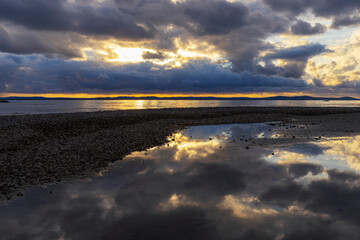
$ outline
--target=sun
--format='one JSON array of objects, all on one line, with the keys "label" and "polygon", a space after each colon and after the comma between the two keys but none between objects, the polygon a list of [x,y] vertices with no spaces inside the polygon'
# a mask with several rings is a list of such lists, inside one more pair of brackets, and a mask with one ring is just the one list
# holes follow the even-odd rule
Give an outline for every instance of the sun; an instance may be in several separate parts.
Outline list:
[{"label": "sun", "polygon": [[151,50],[140,48],[130,48],[122,47],[116,46],[118,47],[110,47],[110,49],[118,56],[115,58],[109,59],[110,62],[115,62],[132,63],[136,63],[144,61],[143,57],[142,56],[146,51],[150,51]]}]

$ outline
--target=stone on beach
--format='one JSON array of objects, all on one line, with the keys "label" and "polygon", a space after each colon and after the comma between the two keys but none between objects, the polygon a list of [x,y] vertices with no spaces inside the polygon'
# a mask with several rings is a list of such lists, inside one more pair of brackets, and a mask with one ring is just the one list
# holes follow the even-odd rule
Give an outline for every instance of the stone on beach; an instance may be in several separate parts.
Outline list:
[{"label": "stone on beach", "polygon": [[[7,199],[15,195],[28,186],[61,181],[71,178],[81,178],[90,176],[107,168],[110,163],[120,160],[127,155],[135,151],[144,151],[152,147],[164,144],[173,133],[183,129],[187,126],[282,121],[292,121],[297,118],[315,128],[321,128],[330,136],[337,132],[343,133],[351,127],[354,134],[359,131],[353,123],[358,121],[360,114],[360,109],[356,108],[292,108],[234,107],[232,108],[211,108],[136,110],[86,113],[32,115],[10,116],[0,116],[0,130],[2,134],[0,140],[0,199]],[[319,137],[319,132],[300,129],[291,128],[292,134],[298,136],[302,134],[310,139]],[[339,127],[334,130],[340,120],[331,120],[330,116],[347,113],[350,121],[346,124],[342,124],[344,131]],[[310,125],[320,119],[327,119],[327,125],[324,127],[318,124]],[[296,137],[293,141],[300,141],[301,137]]]}]

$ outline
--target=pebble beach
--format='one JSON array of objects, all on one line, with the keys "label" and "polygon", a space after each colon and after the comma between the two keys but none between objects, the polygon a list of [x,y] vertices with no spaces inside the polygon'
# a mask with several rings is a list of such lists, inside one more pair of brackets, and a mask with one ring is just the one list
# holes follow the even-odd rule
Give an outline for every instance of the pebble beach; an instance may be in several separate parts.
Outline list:
[{"label": "pebble beach", "polygon": [[[34,115],[6,116],[0,117],[0,200],[9,200],[16,195],[21,196],[23,190],[30,186],[55,183],[68,180],[90,177],[108,168],[109,164],[120,160],[127,155],[136,151],[142,151],[165,143],[172,140],[168,136],[189,126],[243,123],[274,122],[292,123],[296,126],[308,126],[304,128],[289,129],[285,138],[275,140],[270,144],[277,144],[281,142],[302,141],[312,141],[322,137],[354,135],[360,132],[360,108],[343,108],[259,107],[231,107],[229,108],[199,108],[113,111],[86,113],[54,114]],[[252,144],[259,144],[255,140]]]}]

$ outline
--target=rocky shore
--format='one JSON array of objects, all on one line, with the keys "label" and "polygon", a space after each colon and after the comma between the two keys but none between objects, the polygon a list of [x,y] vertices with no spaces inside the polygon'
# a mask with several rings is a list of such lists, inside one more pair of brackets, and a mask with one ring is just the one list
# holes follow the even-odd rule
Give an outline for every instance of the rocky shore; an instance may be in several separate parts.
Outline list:
[{"label": "rocky shore", "polygon": [[52,183],[74,178],[91,176],[98,172],[107,168],[110,163],[121,159],[132,152],[144,150],[165,143],[171,134],[188,126],[200,125],[261,122],[278,121],[291,122],[296,125],[307,125],[306,131],[302,128],[294,128],[283,141],[298,141],[300,135],[304,139],[313,140],[321,136],[340,136],[360,133],[360,108],[298,108],[254,107],[237,107],[233,108],[203,108],[181,109],[137,110],[105,112],[61,114],[6,116],[0,117],[0,200],[10,199],[15,195],[21,196],[21,191],[29,186]]}]

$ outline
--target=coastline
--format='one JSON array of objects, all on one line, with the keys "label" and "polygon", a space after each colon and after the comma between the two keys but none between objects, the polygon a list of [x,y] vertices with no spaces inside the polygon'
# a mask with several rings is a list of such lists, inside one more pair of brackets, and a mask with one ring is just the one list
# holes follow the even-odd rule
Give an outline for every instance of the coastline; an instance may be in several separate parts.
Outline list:
[{"label": "coastline", "polygon": [[[10,198],[30,186],[53,183],[75,178],[83,178],[91,176],[107,168],[110,163],[120,160],[127,155],[136,151],[142,151],[166,143],[168,136],[189,126],[224,124],[269,122],[280,121],[294,125],[294,128],[288,129],[283,138],[266,141],[268,146],[279,144],[287,144],[296,142],[315,141],[322,137],[334,137],[355,135],[360,133],[360,108],[320,108],[298,107],[229,107],[225,108],[209,108],[133,110],[101,112],[6,116],[0,117],[0,130],[2,134],[0,141],[0,199],[5,200]],[[251,141],[251,144],[264,144],[259,141]],[[301,125],[307,128],[297,127]]]}]

